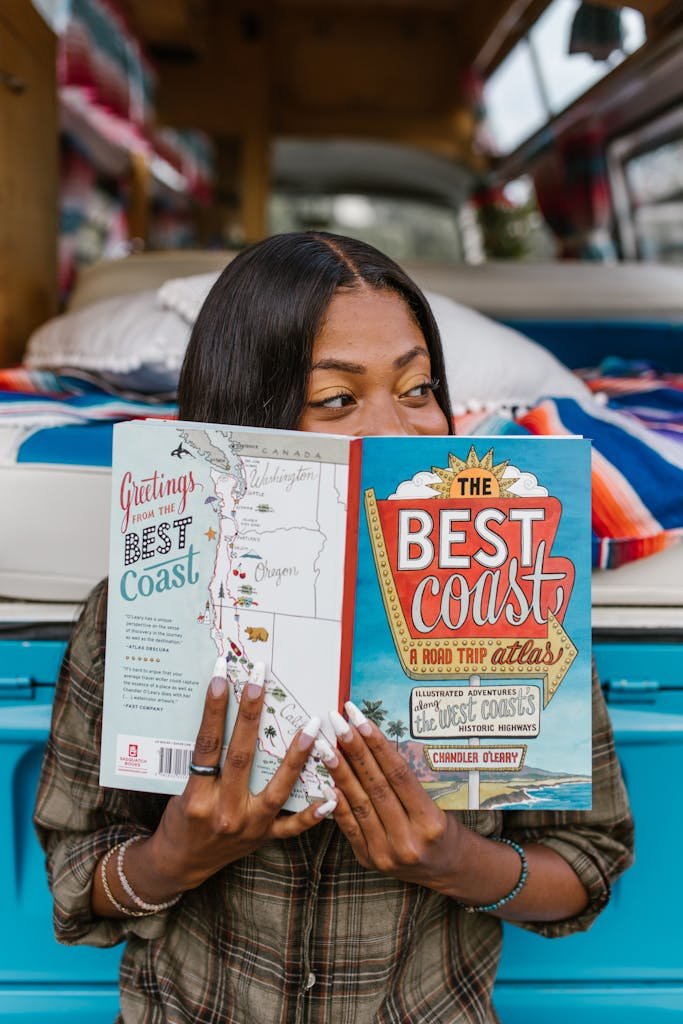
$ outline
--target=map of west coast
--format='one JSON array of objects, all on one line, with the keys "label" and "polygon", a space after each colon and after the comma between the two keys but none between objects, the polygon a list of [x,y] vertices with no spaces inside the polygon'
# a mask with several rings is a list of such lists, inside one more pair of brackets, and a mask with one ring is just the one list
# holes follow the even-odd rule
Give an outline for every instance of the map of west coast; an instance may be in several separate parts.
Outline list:
[{"label": "map of west coast", "polygon": [[[341,609],[348,466],[308,459],[289,449],[285,457],[256,453],[226,429],[183,429],[179,433],[184,450],[207,465],[209,482],[203,504],[213,521],[206,534],[216,546],[213,569],[196,618],[210,633],[218,655],[227,659],[228,675],[235,699],[230,702],[229,728],[234,721],[242,690],[255,661],[266,662],[266,697],[259,732],[257,757],[251,785],[258,790],[269,780],[296,732],[315,713],[320,714],[321,691],[328,693],[327,707],[336,707],[341,633]],[[299,803],[317,798],[327,773],[319,760],[311,756],[292,795]],[[315,696],[314,705],[304,695]]]}]

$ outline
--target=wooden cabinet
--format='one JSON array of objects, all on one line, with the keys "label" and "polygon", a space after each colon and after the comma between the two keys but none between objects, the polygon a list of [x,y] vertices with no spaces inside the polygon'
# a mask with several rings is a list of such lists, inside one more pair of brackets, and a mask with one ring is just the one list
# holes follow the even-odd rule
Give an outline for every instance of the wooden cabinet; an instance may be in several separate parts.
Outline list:
[{"label": "wooden cabinet", "polygon": [[58,147],[55,36],[28,0],[3,0],[0,10],[0,366],[19,362],[30,331],[57,311],[57,221]]}]

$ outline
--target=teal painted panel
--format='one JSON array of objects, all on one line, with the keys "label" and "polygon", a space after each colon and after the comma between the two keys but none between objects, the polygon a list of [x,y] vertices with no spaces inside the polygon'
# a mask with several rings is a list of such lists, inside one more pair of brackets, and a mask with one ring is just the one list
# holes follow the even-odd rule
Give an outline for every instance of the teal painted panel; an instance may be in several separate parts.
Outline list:
[{"label": "teal painted panel", "polygon": [[583,1024],[677,1024],[683,1019],[683,987],[661,985],[596,985],[592,986],[570,985],[499,984],[495,991],[494,1003],[502,1024],[573,1024],[580,1019]]},{"label": "teal painted panel", "polygon": [[0,986],[0,1021],[4,1024],[87,1024],[112,1024],[119,1010],[118,991],[116,985],[90,986],[39,985],[23,986]]}]

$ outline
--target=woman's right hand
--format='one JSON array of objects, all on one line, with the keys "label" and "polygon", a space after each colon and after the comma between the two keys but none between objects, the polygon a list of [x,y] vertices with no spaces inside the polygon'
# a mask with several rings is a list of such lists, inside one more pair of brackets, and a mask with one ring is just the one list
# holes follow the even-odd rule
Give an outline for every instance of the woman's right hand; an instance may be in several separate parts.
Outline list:
[{"label": "woman's right hand", "polygon": [[[131,845],[126,852],[126,873],[139,896],[151,903],[162,902],[180,892],[195,888],[224,866],[247,855],[267,840],[294,837],[320,822],[335,807],[329,802],[318,802],[295,814],[279,815],[308,758],[320,726],[320,719],[313,718],[294,737],[281,764],[264,789],[254,796],[249,789],[249,781],[256,745],[264,697],[264,666],[258,663],[242,693],[235,726],[221,774],[204,776],[191,774],[183,794],[170,798],[157,830],[149,840]],[[224,660],[220,658],[208,689],[193,756],[195,765],[218,766],[223,745],[229,686],[225,676]]]}]

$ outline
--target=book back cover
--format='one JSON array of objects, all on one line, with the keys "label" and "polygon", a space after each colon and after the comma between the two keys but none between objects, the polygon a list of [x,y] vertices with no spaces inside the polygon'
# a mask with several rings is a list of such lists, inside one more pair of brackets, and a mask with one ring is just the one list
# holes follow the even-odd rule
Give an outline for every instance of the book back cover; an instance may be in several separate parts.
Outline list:
[{"label": "book back cover", "polygon": [[[217,657],[226,657],[231,688],[227,727],[230,734],[244,684],[256,660],[267,665],[266,699],[250,787],[258,792],[273,774],[295,732],[315,713],[326,721],[326,711],[337,706],[349,456],[349,439],[193,423],[140,421],[115,426],[108,613],[101,779],[104,786],[178,794],[184,787],[209,680]],[[320,783],[329,777],[321,762],[311,757],[286,807],[294,811],[320,795]]]}]

